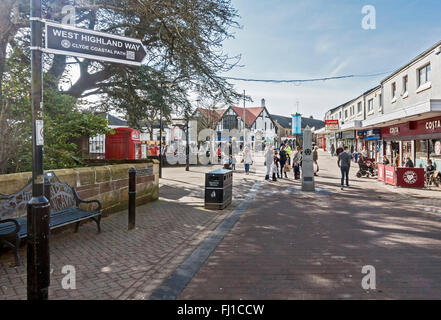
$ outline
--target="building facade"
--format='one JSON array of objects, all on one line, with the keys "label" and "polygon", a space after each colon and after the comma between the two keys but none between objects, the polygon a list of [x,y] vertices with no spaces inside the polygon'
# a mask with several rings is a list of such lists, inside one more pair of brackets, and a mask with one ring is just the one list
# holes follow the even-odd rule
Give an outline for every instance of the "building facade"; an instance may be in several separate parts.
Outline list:
[{"label": "building facade", "polygon": [[[327,136],[336,135],[334,143],[350,144],[343,137],[344,132],[355,129],[356,137],[356,151],[362,152],[367,156],[381,162],[386,159],[396,166],[403,166],[408,158],[418,167],[424,167],[430,158],[440,170],[441,166],[441,138],[439,126],[441,122],[441,41],[413,59],[408,63],[391,74],[381,81],[380,85],[366,92],[359,97],[326,113],[325,119],[334,119],[340,121],[339,132],[327,132]],[[351,111],[355,105],[355,115]]]}]

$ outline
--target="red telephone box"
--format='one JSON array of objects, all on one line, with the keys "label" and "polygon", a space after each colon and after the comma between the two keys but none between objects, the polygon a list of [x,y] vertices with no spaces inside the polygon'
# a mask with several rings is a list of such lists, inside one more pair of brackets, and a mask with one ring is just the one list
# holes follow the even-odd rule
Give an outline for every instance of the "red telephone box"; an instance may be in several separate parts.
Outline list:
[{"label": "red telephone box", "polygon": [[106,135],[106,159],[129,159],[134,160],[141,159],[141,145],[140,134],[137,130],[129,128],[115,128],[115,134],[110,134]]}]

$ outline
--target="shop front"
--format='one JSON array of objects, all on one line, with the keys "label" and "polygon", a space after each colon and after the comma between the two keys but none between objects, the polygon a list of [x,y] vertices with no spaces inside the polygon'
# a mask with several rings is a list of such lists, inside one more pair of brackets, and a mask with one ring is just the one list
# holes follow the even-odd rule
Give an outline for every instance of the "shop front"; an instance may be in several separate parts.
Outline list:
[{"label": "shop front", "polygon": [[382,134],[386,147],[385,151],[386,155],[392,164],[397,167],[404,167],[408,157],[410,158],[416,168],[424,168],[427,164],[427,160],[431,159],[437,170],[441,170],[441,115],[439,117],[416,121],[408,122],[388,127],[382,129]]},{"label": "shop front", "polygon": [[377,162],[382,162],[381,152],[382,150],[381,131],[380,129],[371,129],[369,130],[357,131],[357,151],[362,150],[358,152],[363,152],[367,158],[373,159]]},{"label": "shop front", "polygon": [[355,130],[348,130],[350,131],[345,131],[341,133],[341,138],[343,146],[347,146],[348,147],[350,152],[353,153],[356,149],[356,139]]}]

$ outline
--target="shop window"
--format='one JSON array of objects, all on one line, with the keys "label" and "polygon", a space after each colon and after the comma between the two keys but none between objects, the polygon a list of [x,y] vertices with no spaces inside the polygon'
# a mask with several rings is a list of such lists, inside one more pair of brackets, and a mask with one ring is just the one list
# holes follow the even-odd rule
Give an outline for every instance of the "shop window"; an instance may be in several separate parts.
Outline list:
[{"label": "shop window", "polygon": [[430,140],[429,143],[429,145],[430,159],[435,160],[441,160],[441,140]]},{"label": "shop window", "polygon": [[374,100],[375,99],[370,99],[368,102],[368,111],[369,113],[373,112],[374,108],[373,104]]},{"label": "shop window", "polygon": [[418,75],[419,73],[418,80],[418,86],[424,85],[426,83],[430,81],[430,79],[431,65],[429,64],[424,67],[418,70]]},{"label": "shop window", "polygon": [[416,160],[417,159],[427,160],[428,151],[427,153],[427,140],[416,140],[415,143]]},{"label": "shop window", "polygon": [[357,108],[358,114],[361,114],[362,112],[362,102],[358,102]]},{"label": "shop window", "polygon": [[403,77],[403,90],[402,94],[405,95],[407,93],[408,89],[408,77],[407,75]]}]

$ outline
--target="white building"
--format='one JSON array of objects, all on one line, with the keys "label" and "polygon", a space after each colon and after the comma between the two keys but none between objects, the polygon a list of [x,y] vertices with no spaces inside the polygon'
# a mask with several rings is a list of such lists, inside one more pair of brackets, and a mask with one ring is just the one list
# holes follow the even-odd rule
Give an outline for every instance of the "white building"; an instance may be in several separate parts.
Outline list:
[{"label": "white building", "polygon": [[429,158],[436,163],[439,169],[441,166],[441,42],[439,42],[382,80],[380,85],[368,91],[351,101],[328,111],[325,116],[326,120],[339,120],[341,129],[336,132],[328,132],[327,136],[330,142],[334,141],[336,147],[339,141],[345,143],[343,136],[345,132],[354,130],[356,134],[356,151],[366,150],[369,156],[381,161],[385,154],[392,163],[401,166],[408,156],[419,167],[424,166]]}]

